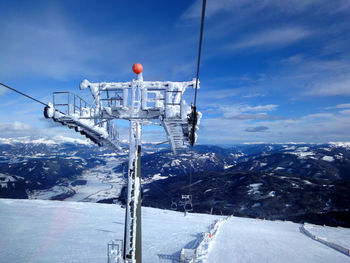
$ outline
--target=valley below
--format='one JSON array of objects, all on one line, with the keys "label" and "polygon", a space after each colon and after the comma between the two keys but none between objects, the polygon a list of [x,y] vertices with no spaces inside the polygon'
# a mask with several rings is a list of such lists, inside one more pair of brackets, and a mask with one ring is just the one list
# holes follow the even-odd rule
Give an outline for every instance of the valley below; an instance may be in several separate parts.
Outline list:
[{"label": "valley below", "polygon": [[[151,145],[145,145],[142,158],[142,206],[184,211],[183,195],[190,195],[194,212],[221,215],[233,215],[274,220],[288,220],[300,223],[307,222],[324,225],[350,227],[350,149],[349,144],[252,144],[222,147],[206,145],[199,145],[192,149],[174,155],[168,150]],[[126,196],[127,168],[127,152],[115,153],[88,145],[65,143],[58,144],[9,142],[0,144],[0,197],[5,198],[34,199],[124,204]]]}]

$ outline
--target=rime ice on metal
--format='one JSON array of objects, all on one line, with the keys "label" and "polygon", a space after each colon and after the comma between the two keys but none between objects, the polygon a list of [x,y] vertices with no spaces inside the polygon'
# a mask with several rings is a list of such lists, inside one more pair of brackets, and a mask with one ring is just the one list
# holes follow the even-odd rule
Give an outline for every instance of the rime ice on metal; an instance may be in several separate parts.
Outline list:
[{"label": "rime ice on metal", "polygon": [[[93,99],[93,104],[89,105],[78,96],[67,92],[54,92],[53,97],[53,102],[43,110],[45,117],[50,118],[79,132],[87,137],[100,146],[106,146],[116,150],[120,150],[118,133],[113,124],[113,120],[122,119],[130,121],[129,145],[128,197],[127,201],[123,256],[126,262],[141,262],[141,177],[140,168],[141,136],[142,124],[156,123],[164,127],[171,148],[174,153],[179,149],[186,148],[186,143],[197,138],[191,138],[191,131],[193,124],[192,110],[183,99],[183,95],[188,87],[195,88],[196,80],[186,82],[156,81],[143,81],[142,66],[135,64],[137,68],[137,78],[129,82],[106,82],[92,83],[87,80],[83,80],[80,85],[80,89],[90,89]],[[197,111],[197,125],[202,115]]]}]

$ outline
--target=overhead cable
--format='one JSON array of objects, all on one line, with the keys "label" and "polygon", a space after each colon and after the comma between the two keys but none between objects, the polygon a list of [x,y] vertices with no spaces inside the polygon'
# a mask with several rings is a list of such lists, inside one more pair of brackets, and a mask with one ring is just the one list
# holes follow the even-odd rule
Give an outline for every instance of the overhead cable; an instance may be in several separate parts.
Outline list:
[{"label": "overhead cable", "polygon": [[201,25],[200,32],[199,48],[198,53],[197,67],[196,78],[195,93],[194,98],[194,102],[192,106],[192,121],[191,140],[190,142],[191,146],[194,146],[195,140],[195,128],[197,124],[197,108],[196,110],[197,92],[198,88],[199,76],[200,64],[202,45],[204,26],[205,14],[206,4],[206,0],[203,0],[202,5]]},{"label": "overhead cable", "polygon": [[26,94],[24,94],[24,93],[17,90],[2,83],[0,83],[0,85],[17,93],[19,93],[19,94],[24,96],[43,105],[46,106],[47,106],[49,105],[45,103]]}]

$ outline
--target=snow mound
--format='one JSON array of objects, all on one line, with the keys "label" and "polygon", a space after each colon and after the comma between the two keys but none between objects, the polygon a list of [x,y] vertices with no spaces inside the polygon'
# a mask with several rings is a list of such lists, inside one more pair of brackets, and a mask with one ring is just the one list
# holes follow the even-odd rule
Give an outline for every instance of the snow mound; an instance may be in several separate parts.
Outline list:
[{"label": "snow mound", "polygon": [[334,160],[335,159],[331,156],[323,156],[322,160],[329,162],[333,162]]}]

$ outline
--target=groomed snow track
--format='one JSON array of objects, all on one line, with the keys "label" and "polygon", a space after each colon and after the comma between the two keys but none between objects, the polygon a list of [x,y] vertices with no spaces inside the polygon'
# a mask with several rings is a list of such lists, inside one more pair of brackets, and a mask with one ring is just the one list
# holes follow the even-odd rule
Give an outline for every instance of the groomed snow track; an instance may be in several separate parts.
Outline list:
[{"label": "groomed snow track", "polygon": [[[300,226],[301,231],[314,240],[319,242],[342,253],[350,257],[350,248],[327,240],[327,239],[328,238],[319,236],[315,233],[312,233],[312,226],[309,224],[304,223],[301,227]],[[311,229],[307,229],[310,228],[311,226]]]},{"label": "groomed snow track", "polygon": [[[316,236],[310,232],[306,235],[302,225],[285,221],[272,221],[257,219],[253,219],[234,217],[227,217],[229,218],[219,220],[210,231],[196,250],[194,259],[186,262],[193,263],[211,263],[234,262],[248,263],[263,262],[271,262],[286,263],[318,262],[322,263],[335,262],[350,262],[350,258],[348,254],[346,248],[332,242],[322,242],[325,240]],[[347,239],[350,234],[350,229],[343,229],[341,235],[334,235],[341,229],[332,227],[327,227],[333,235],[341,239]],[[210,232],[212,237],[207,236]],[[308,238],[311,234],[312,239]]]}]

